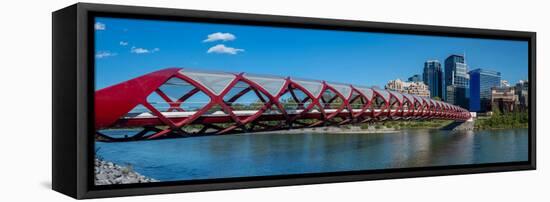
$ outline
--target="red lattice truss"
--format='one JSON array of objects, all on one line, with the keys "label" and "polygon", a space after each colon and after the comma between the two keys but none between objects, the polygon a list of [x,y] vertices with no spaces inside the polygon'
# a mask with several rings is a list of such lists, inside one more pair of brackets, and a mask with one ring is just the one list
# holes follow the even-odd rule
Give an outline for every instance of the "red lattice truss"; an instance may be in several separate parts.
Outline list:
[{"label": "red lattice truss", "polygon": [[[218,95],[206,86],[182,73],[186,69],[176,68],[170,68],[151,73],[96,91],[95,96],[95,118],[96,138],[101,141],[122,141],[145,140],[175,137],[186,137],[211,134],[223,134],[285,129],[292,128],[309,127],[401,119],[408,120],[433,119],[444,119],[462,121],[470,119],[470,113],[465,109],[439,101],[373,88],[371,95],[367,95],[356,87],[352,85],[348,85],[351,89],[350,95],[344,95],[327,82],[321,81],[322,85],[321,93],[317,96],[291,78],[284,78],[284,84],[276,94],[271,94],[262,86],[247,78],[244,73],[234,74],[234,78]],[[164,112],[182,112],[186,111],[180,106],[190,97],[199,92],[206,94],[210,99],[203,107],[185,117],[170,116],[156,108],[147,101],[147,97],[153,93],[157,93],[170,107]],[[255,92],[262,104],[254,113],[244,114],[237,114],[231,103],[248,92]],[[193,88],[174,101],[159,88],[171,78],[178,78],[193,86]],[[111,137],[102,133],[101,130],[114,128],[141,128],[142,132],[122,137]],[[126,114],[140,104],[151,112],[152,116],[125,118]],[[280,97],[289,93],[298,108],[291,113],[281,102]],[[225,96],[240,82],[244,82],[249,86],[229,98]],[[215,106],[225,113],[218,115],[206,115]],[[192,132],[185,130],[185,126],[201,126]],[[305,97],[296,96],[297,92],[301,92]],[[279,113],[265,113],[275,110]],[[331,92],[328,98],[325,92]]]}]

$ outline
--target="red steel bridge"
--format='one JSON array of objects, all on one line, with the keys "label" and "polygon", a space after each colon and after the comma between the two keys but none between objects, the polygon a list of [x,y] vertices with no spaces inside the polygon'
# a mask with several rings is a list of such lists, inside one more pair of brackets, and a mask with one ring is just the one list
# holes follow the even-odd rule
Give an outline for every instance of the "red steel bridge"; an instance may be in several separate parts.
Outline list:
[{"label": "red steel bridge", "polygon": [[[267,76],[242,73],[208,72],[181,68],[169,68],[154,72],[96,91],[95,96],[95,119],[96,139],[100,141],[129,141],[220,134],[263,131],[369,122],[392,120],[410,120],[443,119],[464,121],[470,118],[470,113],[465,109],[437,100],[375,88],[340,83],[284,77]],[[140,129],[138,133],[115,136],[107,135],[103,131],[114,129],[128,129],[130,128]]]}]

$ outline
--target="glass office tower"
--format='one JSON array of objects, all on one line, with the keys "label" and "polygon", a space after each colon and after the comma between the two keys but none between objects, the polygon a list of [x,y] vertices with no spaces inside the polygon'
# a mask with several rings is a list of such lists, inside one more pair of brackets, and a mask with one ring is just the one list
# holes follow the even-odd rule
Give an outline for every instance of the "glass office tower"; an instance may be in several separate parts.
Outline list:
[{"label": "glass office tower", "polygon": [[469,100],[470,92],[469,94],[470,78],[468,72],[468,68],[464,56],[458,55],[450,55],[445,61],[445,87],[446,93],[445,97],[447,102],[460,106],[467,109],[469,108]]},{"label": "glass office tower", "polygon": [[443,74],[442,70],[441,65],[438,60],[429,60],[424,63],[423,76],[423,80],[426,85],[428,85],[430,92],[431,98],[436,97],[443,98],[442,91]]},{"label": "glass office tower", "polygon": [[490,108],[491,92],[491,88],[500,86],[501,78],[501,73],[496,71],[489,70],[483,69],[476,69],[469,72],[470,78],[470,111],[481,112],[487,112]]}]

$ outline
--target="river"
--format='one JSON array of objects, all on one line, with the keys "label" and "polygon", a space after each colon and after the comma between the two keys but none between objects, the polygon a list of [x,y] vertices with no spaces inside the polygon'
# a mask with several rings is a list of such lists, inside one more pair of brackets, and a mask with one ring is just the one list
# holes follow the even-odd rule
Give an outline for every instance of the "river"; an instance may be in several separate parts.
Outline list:
[{"label": "river", "polygon": [[[312,133],[290,134],[245,134],[214,136],[117,143],[96,142],[97,155],[106,160],[122,165],[131,164],[134,170],[143,175],[162,181],[186,180],[254,176],[345,171],[414,167],[524,161],[528,160],[528,129],[487,130],[458,132],[420,129],[409,129],[394,133],[372,134],[328,134]],[[106,132],[116,133],[129,132],[117,130]]]}]

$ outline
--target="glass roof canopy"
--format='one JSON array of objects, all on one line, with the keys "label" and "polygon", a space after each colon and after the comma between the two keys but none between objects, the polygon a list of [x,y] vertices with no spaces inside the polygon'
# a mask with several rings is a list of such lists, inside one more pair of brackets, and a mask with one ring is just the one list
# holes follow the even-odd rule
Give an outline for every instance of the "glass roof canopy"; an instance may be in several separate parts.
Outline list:
[{"label": "glass roof canopy", "polygon": [[183,69],[178,72],[181,74],[188,77],[197,82],[209,90],[216,95],[220,95],[229,85],[236,77],[235,74],[219,72],[212,72],[200,71]]},{"label": "glass roof canopy", "polygon": [[315,97],[320,97],[318,96],[322,93],[323,87],[323,83],[319,81],[311,80],[293,79],[290,80],[298,84],[302,87],[304,88]]},{"label": "glass roof canopy", "polygon": [[[315,80],[288,78],[288,81],[298,85],[316,98],[320,96],[325,88],[325,85],[329,85],[345,97],[345,99],[349,99],[352,94],[353,88],[362,93],[370,101],[373,97],[375,92],[381,95],[385,100],[389,100],[392,95],[400,102],[404,102],[404,97],[413,102],[417,100],[420,102],[424,101],[433,105],[439,103],[443,106],[453,106],[443,102],[438,102],[431,99],[417,96],[417,95],[404,94],[375,87],[375,88],[332,82],[325,82]],[[212,93],[219,96],[237,77],[239,74],[233,73],[209,71],[189,69],[181,69],[178,73],[195,81],[206,88]],[[287,78],[274,76],[258,75],[245,73],[247,74],[242,74],[244,78],[260,86],[273,96],[279,95],[284,89],[287,82]]]},{"label": "glass roof canopy", "polygon": [[286,81],[284,78],[276,77],[268,77],[245,74],[244,76],[245,78],[250,80],[259,85],[263,88],[270,94],[274,96],[280,93],[282,90]]},{"label": "glass roof canopy", "polygon": [[348,84],[330,83],[326,83],[331,86],[341,94],[344,98],[348,99],[351,95],[352,89],[350,85]]}]

